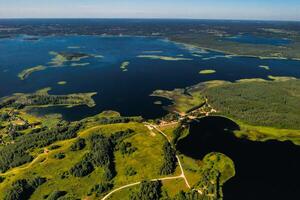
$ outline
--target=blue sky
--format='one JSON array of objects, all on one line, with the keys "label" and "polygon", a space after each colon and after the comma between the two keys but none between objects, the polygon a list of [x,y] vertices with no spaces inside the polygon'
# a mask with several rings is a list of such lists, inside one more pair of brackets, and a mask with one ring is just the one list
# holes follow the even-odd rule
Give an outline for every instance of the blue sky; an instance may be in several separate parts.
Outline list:
[{"label": "blue sky", "polygon": [[296,20],[300,21],[300,0],[213,0],[46,0],[0,0],[0,18],[88,18],[189,18],[212,19],[253,19],[276,20]]}]

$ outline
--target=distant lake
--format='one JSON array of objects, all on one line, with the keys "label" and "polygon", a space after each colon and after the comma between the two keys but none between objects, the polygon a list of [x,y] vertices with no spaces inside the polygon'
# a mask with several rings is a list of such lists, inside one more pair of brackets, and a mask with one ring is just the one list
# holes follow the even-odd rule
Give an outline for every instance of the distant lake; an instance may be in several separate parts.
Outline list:
[{"label": "distant lake", "polygon": [[234,136],[232,131],[239,129],[238,125],[234,122],[228,119],[221,117],[206,117],[190,123],[190,134],[185,138],[179,141],[176,147],[180,152],[195,159],[201,159],[207,154],[211,152],[219,152],[223,153],[229,157],[234,161],[237,175],[225,183],[223,188],[224,200],[267,200],[298,199],[299,195],[299,182],[300,176],[299,172],[300,166],[300,147],[288,142],[271,141],[263,142],[254,142],[244,139],[239,139]]},{"label": "distant lake", "polygon": [[256,36],[247,34],[242,34],[244,35],[240,35],[229,37],[227,37],[223,40],[225,40],[242,43],[254,44],[271,45],[278,46],[282,46],[290,44],[292,42],[290,39],[282,38],[269,38],[260,36]]},{"label": "distant lake", "polygon": [[[163,116],[167,113],[162,107],[172,102],[161,98],[148,96],[156,89],[170,90],[190,86],[204,81],[215,80],[222,80],[233,81],[248,78],[261,78],[268,79],[268,75],[279,76],[292,76],[300,78],[300,62],[289,60],[265,60],[247,57],[226,57],[221,53],[190,48],[157,37],[97,36],[65,36],[31,37],[24,34],[14,38],[0,39],[0,98],[18,92],[29,93],[47,87],[52,87],[51,94],[63,94],[89,92],[99,92],[94,98],[97,104],[94,108],[82,106],[72,108],[56,107],[34,109],[38,114],[60,113],[68,120],[76,120],[99,113],[105,110],[115,110],[126,116],[140,115],[146,118],[155,118]],[[51,68],[31,74],[27,79],[21,80],[17,77],[18,73],[27,68],[39,65],[46,65],[53,57],[48,53],[52,51],[61,52],[85,53],[100,56],[96,58],[89,58],[82,60],[90,65],[73,67],[69,65],[62,67]],[[144,55],[170,57],[180,60],[154,59],[145,57]],[[213,74],[199,74],[200,70],[212,69],[217,72]],[[120,67],[124,61],[130,62],[125,73]],[[67,81],[66,85],[57,85],[58,81]],[[261,65],[269,66],[270,70],[260,67]],[[161,101],[163,105],[155,105],[156,101]]]}]

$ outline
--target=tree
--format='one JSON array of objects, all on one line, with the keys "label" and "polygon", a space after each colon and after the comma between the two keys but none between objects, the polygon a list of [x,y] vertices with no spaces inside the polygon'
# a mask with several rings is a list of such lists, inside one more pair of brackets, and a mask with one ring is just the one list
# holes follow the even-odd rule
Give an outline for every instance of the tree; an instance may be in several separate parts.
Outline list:
[{"label": "tree", "polygon": [[130,199],[133,200],[159,200],[161,196],[161,187],[162,185],[160,181],[142,181],[140,185],[139,191],[131,196]]}]

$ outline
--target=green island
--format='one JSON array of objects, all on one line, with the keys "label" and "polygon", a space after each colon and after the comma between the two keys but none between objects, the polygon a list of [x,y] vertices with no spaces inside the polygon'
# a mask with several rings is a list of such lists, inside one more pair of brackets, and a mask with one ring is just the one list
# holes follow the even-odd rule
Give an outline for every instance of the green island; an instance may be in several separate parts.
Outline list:
[{"label": "green island", "polygon": [[56,52],[52,51],[48,53],[53,57],[50,62],[49,61],[47,65],[40,65],[33,67],[32,67],[25,69],[18,74],[18,77],[22,80],[24,80],[28,78],[32,73],[45,70],[49,68],[56,67],[64,67],[66,63],[70,62],[70,66],[75,67],[86,66],[90,64],[91,63],[86,62],[84,63],[80,62],[81,60],[92,57],[95,58],[102,58],[102,56],[98,55],[91,55],[83,53],[69,52]]},{"label": "green island", "polygon": [[66,85],[68,83],[65,81],[60,81],[56,83],[59,85]]},{"label": "green island", "polygon": [[3,107],[10,107],[10,106],[18,108],[22,108],[30,106],[30,107],[34,107],[57,106],[63,106],[72,107],[82,105],[86,105],[90,107],[94,107],[95,103],[93,99],[92,100],[92,96],[96,95],[98,93],[93,92],[89,93],[81,93],[62,95],[51,95],[47,93],[52,89],[50,88],[45,88],[40,90],[39,90],[34,93],[24,94],[26,93],[16,93],[11,96],[1,98],[0,108]]},{"label": "green island", "polygon": [[127,66],[128,67],[130,63],[129,61],[125,61],[121,64],[120,69],[122,69],[123,72],[129,71],[128,70]]},{"label": "green island", "polygon": [[151,55],[140,55],[136,57],[140,58],[144,58],[149,59],[159,60],[172,61],[183,61],[194,60],[190,58],[176,57],[165,56]]},{"label": "green island", "polygon": [[78,62],[82,60],[83,59],[91,57],[91,55],[83,53],[69,52],[57,52],[51,51],[49,54],[53,56],[53,57],[49,63],[52,66],[62,66],[67,62]]},{"label": "green island", "polygon": [[265,65],[260,65],[259,67],[266,70],[270,70],[270,67]]},{"label": "green island", "polygon": [[43,70],[47,69],[47,67],[42,65],[38,65],[40,66],[31,67],[24,70],[18,74],[18,77],[22,80],[24,80],[29,77],[32,73],[39,71],[43,71]]},{"label": "green island", "polygon": [[216,73],[216,71],[211,69],[205,69],[207,70],[202,70],[198,73],[201,74],[212,74]]}]

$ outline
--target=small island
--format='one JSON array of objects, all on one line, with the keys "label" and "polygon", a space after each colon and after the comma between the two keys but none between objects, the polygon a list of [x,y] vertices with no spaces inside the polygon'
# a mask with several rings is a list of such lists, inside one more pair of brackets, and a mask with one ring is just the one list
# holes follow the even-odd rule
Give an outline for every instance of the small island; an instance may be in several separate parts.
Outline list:
[{"label": "small island", "polygon": [[18,76],[21,80],[25,80],[27,78],[33,73],[38,71],[42,71],[46,69],[47,67],[42,65],[38,65],[38,66],[28,68],[19,73]]},{"label": "small island", "polygon": [[83,105],[87,105],[89,107],[94,107],[96,104],[92,97],[97,94],[96,92],[86,93],[80,93],[61,95],[54,95],[47,93],[51,90],[50,86],[49,88],[45,88],[37,91],[34,93],[27,93],[29,94],[21,93],[16,93],[11,96],[1,98],[0,101],[1,101],[0,108],[3,107],[11,106],[20,108],[27,107],[39,107],[60,106],[64,106],[71,107]]},{"label": "small island", "polygon": [[166,56],[150,55],[140,55],[136,57],[140,58],[144,58],[149,59],[159,60],[172,61],[185,61],[194,60],[190,58],[176,57]]},{"label": "small island", "polygon": [[265,65],[260,65],[259,67],[266,70],[270,70],[270,67]]},{"label": "small island", "polygon": [[207,70],[202,70],[198,73],[201,74],[212,74],[216,73],[216,71],[211,69],[205,69]]},{"label": "small island", "polygon": [[65,81],[60,81],[56,83],[59,85],[64,85],[68,83]]},{"label": "small island", "polygon": [[129,66],[130,62],[128,61],[126,61],[122,63],[120,67],[120,70],[121,68],[123,72],[124,72],[128,71],[127,67]]}]

